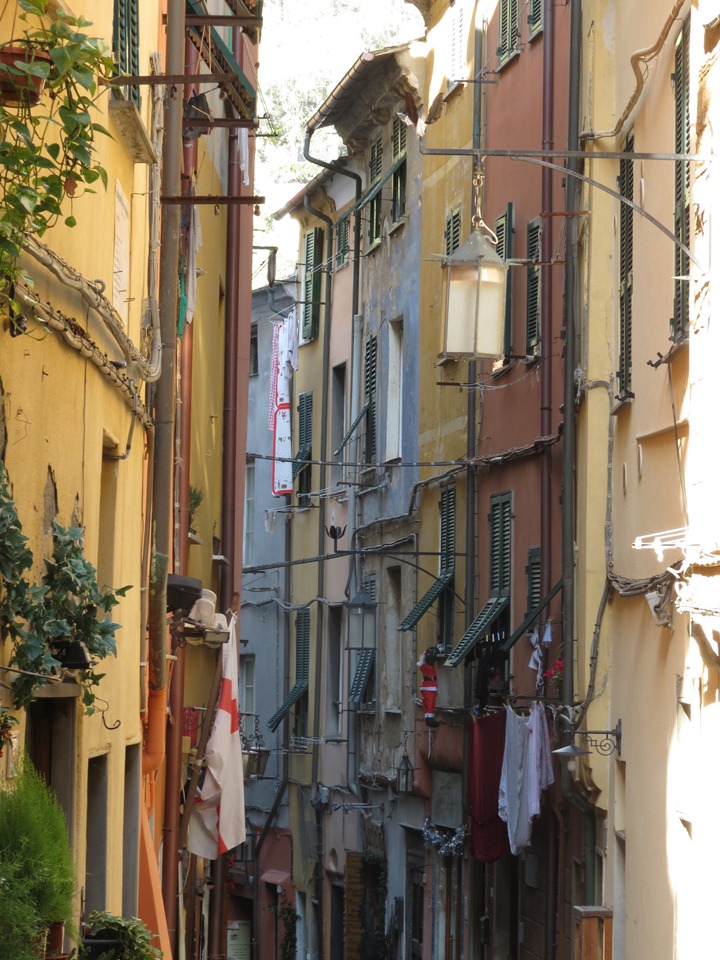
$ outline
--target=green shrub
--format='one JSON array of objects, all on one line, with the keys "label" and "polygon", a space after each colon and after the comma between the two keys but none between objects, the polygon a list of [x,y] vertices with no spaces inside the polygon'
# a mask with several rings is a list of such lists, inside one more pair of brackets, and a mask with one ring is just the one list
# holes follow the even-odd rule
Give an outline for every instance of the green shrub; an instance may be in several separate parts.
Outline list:
[{"label": "green shrub", "polygon": [[[54,922],[71,920],[75,885],[75,874],[65,818],[56,796],[28,760],[24,758],[17,775],[7,790],[0,790],[0,862],[7,873],[3,878],[3,895],[9,904],[15,904],[15,915],[19,923],[25,906],[30,906],[43,932]],[[0,951],[3,960],[9,960],[9,956]]]}]

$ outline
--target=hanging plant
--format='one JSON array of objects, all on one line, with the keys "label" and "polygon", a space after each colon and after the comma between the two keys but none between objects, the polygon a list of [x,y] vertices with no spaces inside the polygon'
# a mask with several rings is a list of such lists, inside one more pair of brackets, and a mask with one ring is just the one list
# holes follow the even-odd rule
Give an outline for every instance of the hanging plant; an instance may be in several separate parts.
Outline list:
[{"label": "hanging plant", "polygon": [[22,29],[0,46],[0,191],[4,201],[0,216],[0,300],[18,329],[22,308],[15,296],[15,284],[22,275],[19,260],[25,232],[39,237],[61,218],[69,227],[77,224],[71,210],[73,199],[94,191],[93,185],[99,180],[107,187],[107,173],[96,157],[96,135],[109,133],[92,118],[101,92],[97,81],[115,72],[110,51],[104,41],[85,32],[90,22],[50,5],[50,0],[18,0]]},{"label": "hanging plant", "polygon": [[75,669],[80,683],[86,712],[94,712],[95,688],[105,674],[96,672],[97,662],[116,653],[115,634],[119,626],[107,616],[130,588],[111,589],[99,587],[95,569],[83,554],[83,529],[53,524],[53,555],[45,560],[46,571],[41,584],[32,584],[23,575],[32,565],[32,558],[9,489],[4,469],[0,463],[0,634],[12,642],[13,650],[9,663],[19,671],[11,683],[15,706],[25,708],[32,702],[36,689],[44,683],[46,677],[57,676],[70,646],[78,646],[86,656]]},{"label": "hanging plant", "polygon": [[6,745],[12,742],[13,735],[18,722],[16,717],[4,710],[0,710],[0,759],[3,755],[3,751]]}]

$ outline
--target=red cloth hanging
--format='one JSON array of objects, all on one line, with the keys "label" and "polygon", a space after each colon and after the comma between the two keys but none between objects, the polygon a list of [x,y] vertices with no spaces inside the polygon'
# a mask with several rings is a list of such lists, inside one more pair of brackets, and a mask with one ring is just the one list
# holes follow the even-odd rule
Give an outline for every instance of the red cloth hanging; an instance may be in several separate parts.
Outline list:
[{"label": "red cloth hanging", "polygon": [[506,717],[504,709],[473,720],[468,784],[471,819],[470,841],[472,855],[483,862],[494,862],[510,850],[506,823],[498,816],[498,799],[504,752]]}]

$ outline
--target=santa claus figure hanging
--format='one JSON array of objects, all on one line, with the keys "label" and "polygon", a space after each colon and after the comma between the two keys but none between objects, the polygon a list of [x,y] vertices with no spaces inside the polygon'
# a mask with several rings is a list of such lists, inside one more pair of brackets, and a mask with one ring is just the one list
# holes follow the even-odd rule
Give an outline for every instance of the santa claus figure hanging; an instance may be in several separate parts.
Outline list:
[{"label": "santa claus figure hanging", "polygon": [[429,727],[438,727],[439,723],[435,716],[435,711],[438,687],[437,683],[436,662],[438,652],[436,646],[426,648],[417,664],[422,675],[421,686],[421,693],[425,723]]}]

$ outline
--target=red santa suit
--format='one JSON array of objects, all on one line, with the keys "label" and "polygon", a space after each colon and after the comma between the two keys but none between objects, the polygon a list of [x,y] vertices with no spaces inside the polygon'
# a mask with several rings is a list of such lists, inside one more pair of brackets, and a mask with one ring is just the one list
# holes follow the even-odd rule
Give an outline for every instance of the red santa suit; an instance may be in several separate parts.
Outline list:
[{"label": "red santa suit", "polygon": [[436,653],[435,648],[431,647],[424,651],[417,665],[422,675],[421,686],[421,695],[426,725],[432,727],[437,726],[438,722],[435,718],[435,710],[437,695]]}]

